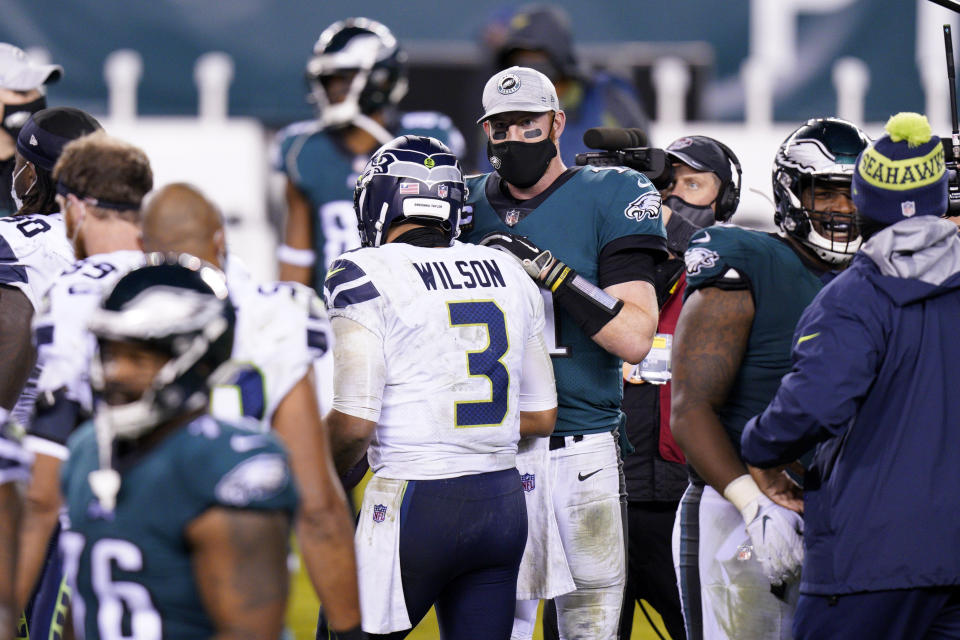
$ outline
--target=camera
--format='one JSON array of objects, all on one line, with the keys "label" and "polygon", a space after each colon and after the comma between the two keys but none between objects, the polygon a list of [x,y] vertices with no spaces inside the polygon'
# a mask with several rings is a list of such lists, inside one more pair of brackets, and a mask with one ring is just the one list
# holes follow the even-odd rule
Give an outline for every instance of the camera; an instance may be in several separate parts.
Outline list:
[{"label": "camera", "polygon": [[647,146],[647,136],[641,129],[631,128],[624,129],[600,127],[589,129],[584,133],[583,140],[586,146],[599,151],[580,153],[576,155],[575,161],[578,166],[608,167],[623,166],[645,174],[659,191],[672,184],[674,177],[673,167],[664,150]]}]

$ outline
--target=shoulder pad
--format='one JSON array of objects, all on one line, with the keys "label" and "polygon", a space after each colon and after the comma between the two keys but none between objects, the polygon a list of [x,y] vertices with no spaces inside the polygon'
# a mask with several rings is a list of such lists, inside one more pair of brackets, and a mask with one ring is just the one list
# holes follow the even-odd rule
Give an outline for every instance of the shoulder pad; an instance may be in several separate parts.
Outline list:
[{"label": "shoulder pad", "polygon": [[328,270],[324,284],[324,299],[328,309],[342,308],[377,298],[380,294],[368,275],[355,261],[341,257],[333,262]]}]

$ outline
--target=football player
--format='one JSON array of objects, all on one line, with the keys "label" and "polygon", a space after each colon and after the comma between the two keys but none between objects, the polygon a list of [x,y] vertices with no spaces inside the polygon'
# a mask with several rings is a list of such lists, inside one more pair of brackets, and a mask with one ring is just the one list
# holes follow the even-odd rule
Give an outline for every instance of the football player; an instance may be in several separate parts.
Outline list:
[{"label": "football player", "polygon": [[139,247],[140,200],[153,188],[153,175],[147,155],[138,148],[97,131],[65,146],[50,176],[57,192],[56,203],[64,218],[64,231],[78,260],[53,279],[33,328],[38,354],[37,402],[23,446],[34,455],[34,460],[21,533],[21,557],[18,569],[17,598],[22,607],[33,594],[26,619],[29,633],[36,637],[48,637],[48,626],[60,630],[69,595],[63,587],[62,572],[54,554],[48,554],[48,544],[56,529],[62,501],[58,487],[60,467],[67,454],[66,441],[73,430],[91,414],[93,404],[88,372],[95,345],[86,328],[86,319],[118,279],[130,269],[142,265],[143,257]]},{"label": "football player", "polygon": [[358,522],[356,540],[365,631],[402,639],[435,603],[443,639],[504,639],[510,634],[520,561],[528,535],[524,493],[542,478],[520,478],[515,465],[519,438],[550,434],[556,415],[556,395],[551,365],[543,338],[543,302],[535,285],[512,257],[491,249],[454,242],[464,198],[464,184],[457,158],[437,139],[409,135],[400,137],[376,151],[357,183],[355,203],[363,248],[338,258],[327,273],[324,292],[334,331],[335,395],[328,421],[338,470],[348,470],[366,454],[374,474],[366,488]]},{"label": "football player", "polygon": [[320,293],[329,264],[342,253],[359,246],[355,231],[352,196],[356,178],[374,151],[397,135],[410,134],[434,136],[444,142],[458,155],[463,152],[465,142],[448,117],[436,112],[397,113],[396,107],[407,91],[406,55],[389,29],[379,22],[359,17],[335,22],[321,33],[305,69],[310,90],[308,100],[317,107],[318,119],[292,124],[279,134],[274,167],[285,174],[287,214],[284,241],[278,252],[281,280],[294,281],[313,286]]},{"label": "football player", "polygon": [[30,335],[31,320],[54,277],[74,261],[73,252],[63,232],[63,219],[54,200],[56,194],[50,174],[63,146],[71,140],[101,128],[95,119],[80,110],[62,107],[42,110],[32,115],[21,129],[17,141],[13,194],[18,201],[17,215],[0,219],[0,424],[11,414],[21,424],[27,423],[35,394],[32,382],[28,380],[33,367],[35,356]]},{"label": "football player", "polygon": [[547,321],[544,333],[553,358],[560,408],[548,451],[533,454],[519,465],[543,468],[544,491],[535,511],[550,510],[534,526],[529,539],[547,541],[524,560],[532,568],[518,590],[524,602],[517,605],[516,638],[530,638],[538,599],[556,594],[560,636],[567,638],[614,638],[617,634],[625,583],[624,505],[617,433],[621,423],[622,376],[621,361],[641,362],[648,353],[657,327],[658,309],[654,287],[656,263],[666,257],[665,230],[660,216],[660,195],[644,175],[626,168],[565,167],[558,154],[558,139],[564,132],[565,118],[550,79],[532,68],[513,67],[492,75],[484,90],[482,123],[495,172],[468,179],[468,207],[472,209],[472,231],[464,234],[467,241],[487,243],[517,256],[542,290]]},{"label": "football player", "polygon": [[359,631],[360,620],[353,541],[353,527],[345,496],[335,474],[328,439],[317,402],[312,366],[327,351],[329,323],[321,302],[309,288],[293,283],[255,284],[234,256],[227,256],[222,215],[197,189],[185,184],[171,184],[151,195],[144,208],[142,244],[147,251],[188,252],[226,270],[231,298],[237,309],[237,333],[233,359],[249,364],[234,382],[215,388],[211,410],[216,417],[243,414],[261,420],[275,430],[290,450],[290,462],[300,490],[300,514],[296,521],[296,534],[309,576],[318,593],[332,631],[343,634]]},{"label": "football player", "polygon": [[[684,610],[690,639],[790,638],[791,621],[797,600],[797,578],[802,556],[802,518],[768,499],[748,473],[739,453],[740,435],[747,420],[764,409],[791,365],[791,341],[799,316],[828,279],[850,261],[861,243],[850,193],[851,178],[857,156],[869,144],[866,135],[851,123],[833,118],[811,119],[791,134],[778,150],[772,174],[779,234],[767,234],[721,224],[695,233],[685,254],[687,288],[673,343],[672,431],[696,474],[681,503],[674,532],[674,562],[687,555],[687,545],[698,544],[699,567],[679,566],[679,581],[684,604],[702,599],[702,622],[695,611]],[[787,496],[795,489],[786,476],[771,474],[769,478]]]},{"label": "football player", "polygon": [[69,518],[60,540],[66,573],[74,591],[72,610],[75,629],[86,637],[207,638],[214,636],[277,638],[282,630],[288,586],[287,542],[298,499],[285,452],[273,435],[208,416],[209,389],[227,376],[236,320],[222,273],[194,257],[150,254],[146,265],[123,276],[90,318],[89,327],[100,343],[91,378],[99,397],[94,418],[71,435],[62,483]]}]

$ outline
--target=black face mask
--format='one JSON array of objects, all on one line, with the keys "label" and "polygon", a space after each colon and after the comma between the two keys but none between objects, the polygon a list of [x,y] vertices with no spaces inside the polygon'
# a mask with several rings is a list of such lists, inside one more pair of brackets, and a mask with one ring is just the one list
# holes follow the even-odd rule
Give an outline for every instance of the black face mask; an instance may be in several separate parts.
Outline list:
[{"label": "black face mask", "polygon": [[510,141],[493,144],[489,139],[487,143],[488,155],[491,164],[500,176],[507,182],[521,189],[529,188],[538,182],[545,173],[550,162],[557,154],[556,144],[549,136],[542,140],[534,143],[518,141]]},{"label": "black face mask", "polygon": [[714,211],[710,205],[704,206],[691,205],[677,196],[671,195],[664,200],[663,204],[669,207],[673,213],[678,215],[692,224],[702,228],[713,225],[716,221]]},{"label": "black face mask", "polygon": [[3,104],[2,117],[0,121],[0,128],[8,134],[15,142],[21,129],[32,114],[37,112],[46,108],[46,101],[44,96],[40,96],[39,98],[27,103],[13,105]]}]

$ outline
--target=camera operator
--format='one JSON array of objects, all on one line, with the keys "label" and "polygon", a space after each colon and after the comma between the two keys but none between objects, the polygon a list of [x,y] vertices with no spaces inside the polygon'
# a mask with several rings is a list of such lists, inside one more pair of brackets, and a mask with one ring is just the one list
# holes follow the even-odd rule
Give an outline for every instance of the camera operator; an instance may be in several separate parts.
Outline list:
[{"label": "camera operator", "polygon": [[[689,136],[675,141],[665,149],[672,168],[657,182],[669,182],[661,191],[664,201],[661,211],[666,230],[670,259],[658,265],[655,286],[660,307],[660,319],[652,351],[642,365],[623,364],[624,392],[622,409],[626,415],[626,428],[629,439],[635,450],[624,458],[628,506],[627,584],[620,633],[621,640],[630,638],[635,600],[650,620],[644,599],[658,611],[670,636],[676,640],[686,637],[672,557],[671,539],[676,511],[687,484],[685,460],[670,431],[669,351],[685,288],[683,255],[691,237],[699,228],[730,219],[739,201],[739,163],[724,145],[706,136]],[[733,169],[738,171],[738,178],[733,183]]]}]

